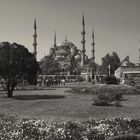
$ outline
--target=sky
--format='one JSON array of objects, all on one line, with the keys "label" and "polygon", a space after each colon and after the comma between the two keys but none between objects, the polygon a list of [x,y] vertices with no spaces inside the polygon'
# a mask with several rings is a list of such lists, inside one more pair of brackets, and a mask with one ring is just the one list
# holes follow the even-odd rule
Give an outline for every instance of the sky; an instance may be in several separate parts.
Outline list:
[{"label": "sky", "polygon": [[92,29],[94,29],[95,37],[95,60],[97,63],[101,63],[101,58],[105,56],[108,53],[117,52],[117,53],[121,60],[126,56],[129,55],[131,61],[135,63],[139,61],[140,35],[140,0],[0,0],[0,42],[4,41],[8,41],[12,43],[16,42],[23,45],[29,49],[29,51],[33,52],[33,28],[34,18],[36,18],[37,26],[37,44],[37,59],[39,60],[45,56],[43,55],[49,54],[49,49],[53,46],[54,38],[54,31],[56,31],[57,43],[61,43],[65,40],[65,36],[67,35],[67,39],[72,42],[76,45],[79,50],[82,46],[81,42],[82,38],[81,32],[82,30],[82,16],[84,11],[85,18],[86,38],[86,54],[91,58],[92,40]]}]

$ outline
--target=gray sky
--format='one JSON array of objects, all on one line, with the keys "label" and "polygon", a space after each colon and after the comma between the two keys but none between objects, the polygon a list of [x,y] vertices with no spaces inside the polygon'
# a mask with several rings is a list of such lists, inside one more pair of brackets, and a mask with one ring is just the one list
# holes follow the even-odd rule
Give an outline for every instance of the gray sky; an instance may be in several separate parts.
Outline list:
[{"label": "gray sky", "polygon": [[86,52],[89,57],[91,56],[91,51],[92,47],[91,45],[92,41],[91,34],[93,27],[95,32],[95,59],[97,63],[101,63],[101,57],[105,56],[106,54],[111,52],[116,51],[121,59],[121,60],[127,55],[129,55],[132,62],[138,62],[138,58],[139,54],[138,50],[140,47],[140,0],[0,0],[0,41],[4,41],[15,42],[22,44],[26,47],[31,51],[33,51],[33,21],[35,16],[37,20],[37,30],[38,38],[37,37],[38,44],[37,49],[38,53],[37,56],[39,61],[43,57],[45,53],[49,54],[49,49],[53,44],[54,30],[56,30],[57,36],[57,43],[64,41],[66,34],[69,41],[73,42],[80,50],[81,46],[81,42],[82,36],[81,37],[82,24],[81,26],[82,18],[82,13],[85,12],[86,36]]}]

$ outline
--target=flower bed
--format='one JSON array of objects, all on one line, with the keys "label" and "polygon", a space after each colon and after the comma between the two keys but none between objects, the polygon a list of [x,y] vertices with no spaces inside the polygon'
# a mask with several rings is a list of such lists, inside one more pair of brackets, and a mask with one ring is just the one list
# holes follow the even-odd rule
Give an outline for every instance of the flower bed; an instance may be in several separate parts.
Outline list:
[{"label": "flower bed", "polygon": [[72,93],[79,94],[87,94],[96,95],[93,99],[93,105],[102,106],[120,106],[118,107],[122,106],[121,104],[121,100],[123,99],[123,95],[130,95],[139,94],[140,92],[140,88],[136,87],[134,87],[126,85],[95,85],[91,86],[84,86],[72,87]]},{"label": "flower bed", "polygon": [[55,123],[50,123],[44,120],[34,119],[21,119],[17,117],[8,116],[4,115],[0,115],[0,136],[1,140],[11,139],[18,140],[47,140],[106,140],[113,137],[118,135],[127,134],[131,133],[136,134],[140,133],[140,120],[137,120],[129,118],[116,118],[101,120],[95,121],[97,120],[91,119],[87,121],[82,122],[78,121],[74,121]]},{"label": "flower bed", "polygon": [[117,92],[122,93],[127,95],[132,94],[139,94],[140,92],[140,88],[136,87],[134,87],[126,85],[94,85],[92,86],[81,86],[73,87],[71,88],[73,93],[76,93],[83,94],[81,93],[86,94],[84,93],[89,94],[96,94],[96,95],[100,93],[101,92],[106,92],[111,93],[111,92],[115,93],[115,92],[119,93]]}]

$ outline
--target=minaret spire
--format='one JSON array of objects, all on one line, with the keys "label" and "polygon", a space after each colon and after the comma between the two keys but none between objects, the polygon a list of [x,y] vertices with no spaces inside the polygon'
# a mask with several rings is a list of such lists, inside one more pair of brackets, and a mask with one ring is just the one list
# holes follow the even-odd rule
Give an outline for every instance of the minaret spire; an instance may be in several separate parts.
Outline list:
[{"label": "minaret spire", "polygon": [[92,40],[93,38],[92,47],[92,52],[91,50],[92,54],[92,61],[95,62],[95,47],[93,46],[95,46],[94,33],[94,28],[92,31]]},{"label": "minaret spire", "polygon": [[140,64],[140,47],[139,49],[139,66]]},{"label": "minaret spire", "polygon": [[85,23],[84,14],[83,12],[82,23],[82,30],[81,35],[82,33],[82,39],[81,44],[82,42],[82,48],[81,53],[82,51],[81,62],[81,66],[83,67],[85,63],[85,51],[86,53],[85,46],[85,41],[86,43],[85,38],[85,32],[86,34],[85,29]]},{"label": "minaret spire", "polygon": [[56,43],[56,31],[54,31],[54,46],[53,44],[54,48],[57,46]]},{"label": "minaret spire", "polygon": [[85,26],[84,14],[83,12],[82,23],[82,25]]},{"label": "minaret spire", "polygon": [[36,17],[34,20],[34,34],[33,35],[34,41],[33,45],[34,49],[33,52],[35,60],[37,56],[37,30],[36,21]]}]

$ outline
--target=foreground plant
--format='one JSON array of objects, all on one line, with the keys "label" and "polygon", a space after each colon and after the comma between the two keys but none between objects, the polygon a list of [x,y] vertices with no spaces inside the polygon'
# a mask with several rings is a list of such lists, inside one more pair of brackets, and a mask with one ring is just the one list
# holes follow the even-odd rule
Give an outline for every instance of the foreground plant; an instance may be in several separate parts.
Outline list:
[{"label": "foreground plant", "polygon": [[21,119],[17,117],[2,115],[0,115],[0,136],[1,140],[10,140],[8,139],[15,140],[65,140],[107,140],[116,136],[127,134],[140,134],[140,120],[137,120],[129,118],[116,118],[100,120],[97,121],[93,119],[88,119],[90,120],[82,122],[80,121],[74,121],[55,123],[50,123],[44,120],[34,119]]}]

